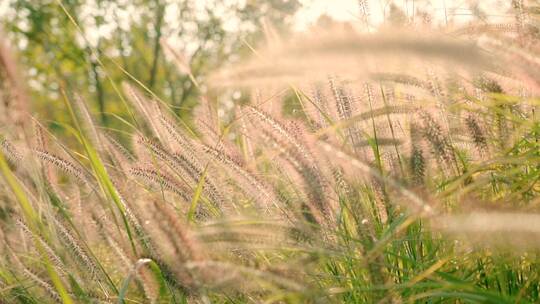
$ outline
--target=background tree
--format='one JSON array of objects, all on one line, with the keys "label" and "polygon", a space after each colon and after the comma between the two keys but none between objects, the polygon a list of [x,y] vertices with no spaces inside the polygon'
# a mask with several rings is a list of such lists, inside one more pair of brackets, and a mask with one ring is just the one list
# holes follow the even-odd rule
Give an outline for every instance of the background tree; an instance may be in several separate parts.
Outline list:
[{"label": "background tree", "polygon": [[187,115],[197,101],[197,92],[186,75],[180,75],[172,64],[167,63],[160,45],[160,39],[167,39],[173,47],[186,55],[196,78],[202,78],[207,71],[235,58],[243,52],[244,41],[255,42],[260,36],[260,22],[263,17],[270,23],[279,25],[282,30],[286,28],[299,5],[297,1],[275,0],[263,2],[249,1],[242,3],[234,1],[144,0],[122,1],[100,0],[7,0],[8,4],[2,19],[6,32],[10,33],[9,39],[18,47],[23,67],[27,66],[26,73],[36,109],[51,120],[62,122],[65,114],[62,110],[60,88],[64,84],[89,100],[103,122],[112,127],[119,122],[112,120],[109,114],[126,115],[118,96],[112,85],[132,77],[140,81],[164,100],[170,102],[180,115]]}]

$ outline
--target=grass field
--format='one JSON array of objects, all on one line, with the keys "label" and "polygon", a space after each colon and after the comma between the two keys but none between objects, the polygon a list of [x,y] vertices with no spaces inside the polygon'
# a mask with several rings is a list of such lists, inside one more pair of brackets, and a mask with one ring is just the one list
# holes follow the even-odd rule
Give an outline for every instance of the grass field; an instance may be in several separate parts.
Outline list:
[{"label": "grass field", "polygon": [[[474,303],[540,303],[540,117],[540,58],[538,6],[521,7],[515,23],[503,25],[478,24],[434,30],[384,30],[365,34],[346,28],[331,28],[312,36],[293,37],[257,50],[255,56],[215,72],[205,83],[191,76],[202,97],[189,122],[179,118],[162,99],[126,73],[125,82],[116,86],[127,118],[115,117],[125,127],[121,130],[101,126],[75,89],[61,89],[68,124],[57,124],[55,133],[47,129],[47,120],[21,115],[5,107],[1,111],[0,199],[0,303]],[[5,68],[2,92],[13,97],[23,96],[16,77]],[[164,44],[180,68],[179,73],[190,74],[190,68],[170,46]],[[217,92],[237,96],[224,101]]]}]

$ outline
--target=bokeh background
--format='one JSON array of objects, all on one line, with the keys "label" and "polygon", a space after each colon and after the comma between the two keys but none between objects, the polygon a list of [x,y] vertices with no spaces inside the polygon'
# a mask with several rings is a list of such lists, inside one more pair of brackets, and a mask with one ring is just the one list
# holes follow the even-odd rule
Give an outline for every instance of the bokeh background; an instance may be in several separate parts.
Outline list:
[{"label": "bokeh background", "polygon": [[[79,93],[86,99],[103,124],[113,128],[119,121],[110,116],[126,114],[111,82],[118,83],[127,79],[137,79],[174,108],[181,117],[188,119],[201,91],[195,90],[187,75],[182,75],[166,55],[159,43],[162,39],[186,57],[195,77],[202,81],[209,72],[227,64],[231,65],[252,53],[249,46],[256,46],[263,40],[269,27],[280,36],[286,36],[292,32],[305,31],[314,26],[334,22],[346,22],[372,31],[391,22],[404,27],[423,22],[445,25],[481,19],[486,21],[513,18],[510,1],[391,0],[342,0],[336,1],[314,0],[271,0],[265,1],[235,0],[219,1],[159,0],[4,0],[0,2],[0,18],[4,35],[17,57],[26,90],[32,91],[33,108],[41,117],[50,121],[49,127],[54,129],[56,124],[66,120],[59,89],[63,86]],[[240,92],[228,92],[227,98],[242,98]]]}]

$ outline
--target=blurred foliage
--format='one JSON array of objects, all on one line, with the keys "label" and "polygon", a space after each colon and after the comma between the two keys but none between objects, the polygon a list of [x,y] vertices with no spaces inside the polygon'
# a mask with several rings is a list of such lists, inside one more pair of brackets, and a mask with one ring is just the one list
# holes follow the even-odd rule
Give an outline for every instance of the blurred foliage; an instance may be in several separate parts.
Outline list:
[{"label": "blurred foliage", "polygon": [[[120,127],[120,122],[111,115],[127,115],[120,98],[112,85],[134,77],[171,105],[181,117],[186,118],[197,101],[198,92],[186,76],[178,73],[176,67],[167,61],[159,43],[160,39],[167,39],[173,47],[187,55],[195,78],[203,78],[207,71],[224,63],[236,60],[248,51],[245,42],[254,43],[261,38],[261,21],[273,24],[283,31],[290,23],[299,4],[296,0],[248,1],[222,1],[122,0],[7,0],[8,6],[2,17],[2,25],[19,52],[21,66],[25,71],[37,112],[52,121],[61,122],[66,120],[60,89],[65,86],[69,90],[78,92],[86,99],[103,123],[110,127]],[[61,5],[69,12],[80,29],[72,23]]]}]

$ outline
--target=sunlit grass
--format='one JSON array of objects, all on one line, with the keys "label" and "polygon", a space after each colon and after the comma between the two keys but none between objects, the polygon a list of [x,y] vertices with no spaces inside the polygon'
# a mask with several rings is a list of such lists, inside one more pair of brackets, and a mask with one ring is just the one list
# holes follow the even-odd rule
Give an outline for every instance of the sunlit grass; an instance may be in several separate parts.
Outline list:
[{"label": "sunlit grass", "polygon": [[[329,303],[532,303],[540,301],[538,203],[540,190],[538,96],[536,57],[537,32],[519,31],[510,35],[483,33],[491,39],[513,44],[519,52],[474,45],[460,37],[451,38],[435,31],[426,36],[387,29],[381,33],[330,32],[304,40],[300,37],[215,74],[207,80],[212,94],[206,94],[201,83],[190,75],[203,97],[193,114],[194,129],[175,115],[167,104],[127,72],[121,95],[129,119],[117,118],[126,130],[115,130],[96,124],[83,99],[64,89],[65,108],[71,124],[57,124],[62,130],[55,137],[35,119],[34,126],[6,126],[0,142],[1,208],[0,300],[7,303]],[[225,107],[212,97],[241,84],[245,99]],[[181,73],[191,73],[187,62],[179,62]]]}]

